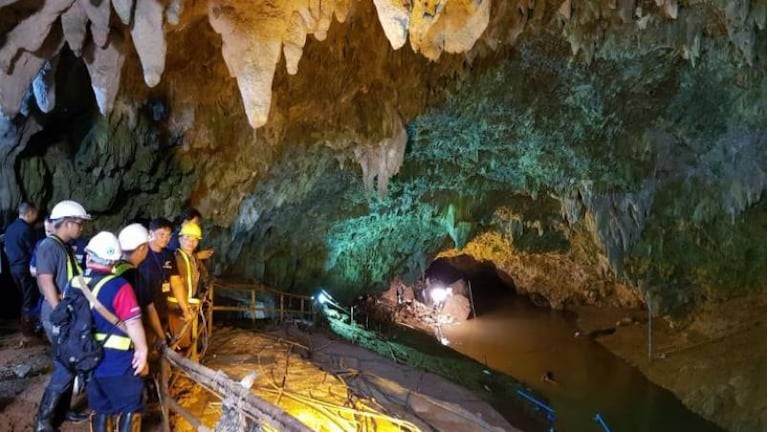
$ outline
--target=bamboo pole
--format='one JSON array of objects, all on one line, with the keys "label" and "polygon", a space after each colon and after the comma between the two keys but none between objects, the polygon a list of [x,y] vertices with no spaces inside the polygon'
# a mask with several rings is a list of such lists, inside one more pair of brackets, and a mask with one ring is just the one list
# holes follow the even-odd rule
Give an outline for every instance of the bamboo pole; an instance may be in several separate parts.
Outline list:
[{"label": "bamboo pole", "polygon": [[172,397],[166,396],[165,398],[165,402],[169,408],[180,415],[191,425],[199,432],[212,432],[214,431],[206,426],[192,414],[188,411],[179,405]]},{"label": "bamboo pole", "polygon": [[206,320],[208,327],[208,336],[212,335],[213,321],[213,309],[215,296],[214,295],[214,284],[210,284],[210,289],[209,293],[210,297],[210,303],[206,312]]},{"label": "bamboo pole", "polygon": [[181,370],[190,378],[197,383],[209,389],[220,396],[223,401],[230,397],[242,402],[241,410],[247,415],[255,419],[260,423],[264,423],[277,430],[291,432],[311,432],[309,428],[280,408],[273,405],[252,393],[238,383],[232,380],[221,371],[215,372],[208,368],[192,361],[171,350],[165,349],[164,354],[170,363]]}]

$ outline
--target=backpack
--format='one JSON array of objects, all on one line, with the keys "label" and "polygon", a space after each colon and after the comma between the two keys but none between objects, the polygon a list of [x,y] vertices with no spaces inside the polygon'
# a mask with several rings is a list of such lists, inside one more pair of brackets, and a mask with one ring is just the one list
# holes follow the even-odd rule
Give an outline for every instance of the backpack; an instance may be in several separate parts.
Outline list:
[{"label": "backpack", "polygon": [[[73,372],[79,375],[86,375],[98,366],[103,357],[103,346],[106,341],[100,342],[95,340],[93,335],[94,327],[91,305],[82,289],[72,289],[76,278],[69,282],[64,298],[60,302],[52,311],[50,317],[51,323],[58,328],[58,332],[54,332],[53,348],[56,360]],[[95,278],[86,285],[93,285],[93,294],[97,294],[101,287],[116,276],[112,275],[105,275],[97,279]]]}]

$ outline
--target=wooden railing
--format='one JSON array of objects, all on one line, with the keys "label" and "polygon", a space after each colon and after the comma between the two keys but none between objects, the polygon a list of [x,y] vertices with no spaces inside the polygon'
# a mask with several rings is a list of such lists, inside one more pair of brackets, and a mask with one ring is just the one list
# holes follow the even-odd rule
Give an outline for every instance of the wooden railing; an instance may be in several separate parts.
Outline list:
[{"label": "wooden railing", "polygon": [[[214,371],[184,356],[170,348],[166,348],[162,353],[162,366],[157,378],[163,416],[163,432],[169,432],[169,410],[183,417],[197,432],[211,432],[210,428],[205,425],[171,396],[168,386],[172,367],[181,372],[193,381],[218,397],[229,407],[237,406],[238,414],[233,420],[223,414],[216,428],[244,416],[252,423],[269,426],[272,430],[304,432],[311,430],[279,407],[270,403],[251,393],[250,388],[232,380],[221,371]],[[203,309],[207,330],[206,337],[212,335],[213,312],[234,312],[251,313],[254,321],[258,312],[283,322],[288,317],[314,320],[315,316],[314,306],[311,297],[293,294],[277,290],[258,283],[239,283],[214,280],[210,283],[206,297],[211,300],[209,307]],[[222,290],[234,290],[248,292],[249,303],[236,305],[216,305],[215,293]],[[186,322],[179,333],[184,334],[188,331],[195,331],[197,320]],[[274,301],[274,306],[259,302],[259,295],[269,295]],[[191,352],[196,353],[196,341]],[[192,355],[193,360],[197,359],[198,355]]]},{"label": "wooden railing", "polygon": [[[184,357],[171,349],[165,349],[162,353],[162,361],[166,363],[162,370],[170,372],[170,367],[176,368],[194,382],[222,400],[222,405],[236,410],[234,417],[223,413],[216,426],[216,430],[252,430],[237,423],[242,421],[243,416],[249,419],[249,423],[261,426],[267,426],[272,430],[294,432],[310,432],[309,428],[278,406],[274,405],[252,393],[248,384],[234,381],[221,371],[214,371],[198,363]],[[163,424],[162,429],[166,432],[170,432],[168,410],[173,411],[182,417],[199,432],[211,432],[212,430],[190,412],[181,406],[170,394],[167,387],[167,377],[162,377],[160,381],[160,392],[163,416]]]},{"label": "wooden railing", "polygon": [[[213,307],[211,312],[233,312],[250,313],[254,323],[259,312],[268,317],[283,321],[287,318],[296,318],[313,321],[315,317],[314,302],[310,296],[300,295],[281,291],[256,282],[248,283],[228,282],[215,280],[210,283],[210,298],[214,299]],[[248,303],[237,305],[216,305],[215,292],[224,290],[248,292]],[[274,301],[274,306],[258,301],[259,294],[270,296]],[[209,315],[208,322],[210,326],[213,318]]]}]

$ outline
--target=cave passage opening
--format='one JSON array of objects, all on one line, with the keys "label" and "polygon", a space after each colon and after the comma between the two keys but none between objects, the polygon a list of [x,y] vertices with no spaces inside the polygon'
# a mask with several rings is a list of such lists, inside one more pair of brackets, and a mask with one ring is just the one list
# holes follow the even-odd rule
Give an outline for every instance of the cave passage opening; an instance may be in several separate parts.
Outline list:
[{"label": "cave passage opening", "polygon": [[455,257],[441,257],[434,260],[425,271],[427,286],[437,286],[454,287],[454,293],[469,295],[473,302],[473,306],[478,316],[492,311],[501,303],[516,297],[517,291],[512,277],[500,270],[491,261],[479,261],[468,255],[460,255]]}]

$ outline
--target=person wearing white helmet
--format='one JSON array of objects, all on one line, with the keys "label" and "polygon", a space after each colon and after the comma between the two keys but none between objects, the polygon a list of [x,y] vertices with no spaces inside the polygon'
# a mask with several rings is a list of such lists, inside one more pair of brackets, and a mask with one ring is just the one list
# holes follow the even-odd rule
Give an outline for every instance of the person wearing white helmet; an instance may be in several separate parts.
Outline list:
[{"label": "person wearing white helmet", "polygon": [[120,246],[123,252],[123,257],[114,268],[113,273],[127,280],[133,286],[143,317],[146,330],[152,329],[156,340],[160,342],[165,342],[165,334],[154,304],[154,297],[148,285],[139,275],[139,266],[148,257],[150,240],[149,231],[144,226],[138,223],[133,223],[123,228],[118,235]]},{"label": "person wearing white helmet", "polygon": [[[35,260],[37,271],[37,284],[44,298],[41,309],[41,321],[49,340],[54,341],[53,327],[50,322],[50,313],[58,304],[61,296],[69,281],[75,276],[81,273],[81,269],[67,243],[81,236],[83,223],[91,218],[82,205],[74,201],[64,200],[55,205],[49,217],[54,231],[40,243],[35,252]],[[35,432],[45,432],[54,430],[54,415],[60,403],[66,410],[65,420],[78,422],[88,420],[88,415],[70,410],[72,391],[75,374],[60,363],[54,359],[54,371],[40,401],[35,428]]]},{"label": "person wearing white helmet", "polygon": [[[96,432],[111,432],[111,424],[116,425],[116,431],[139,431],[141,427],[142,396],[144,385],[142,376],[148,372],[147,365],[148,348],[141,318],[141,311],[133,287],[124,278],[113,274],[113,269],[123,255],[120,242],[114,234],[102,231],[91,239],[86,248],[87,269],[85,273],[85,281],[93,290],[94,295],[106,309],[126,326],[117,328],[97,310],[92,311],[95,339],[104,343],[104,357],[94,370],[87,387],[88,403],[95,413],[91,418],[91,431]],[[133,248],[132,255],[146,246],[146,240],[137,246],[135,237],[129,231],[124,237],[126,246]],[[139,251],[139,255],[146,255],[146,251]]]}]

